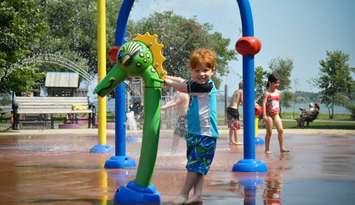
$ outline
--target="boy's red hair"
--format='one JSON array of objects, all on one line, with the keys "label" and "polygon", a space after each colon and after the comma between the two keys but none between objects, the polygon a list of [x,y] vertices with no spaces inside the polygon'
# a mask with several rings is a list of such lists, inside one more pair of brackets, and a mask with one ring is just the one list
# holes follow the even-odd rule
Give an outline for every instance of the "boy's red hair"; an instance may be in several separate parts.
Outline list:
[{"label": "boy's red hair", "polygon": [[215,71],[216,59],[216,54],[213,50],[206,48],[201,48],[193,51],[190,57],[190,65],[191,69],[195,69],[196,67],[200,65],[204,65],[209,68],[210,68],[214,71]]}]

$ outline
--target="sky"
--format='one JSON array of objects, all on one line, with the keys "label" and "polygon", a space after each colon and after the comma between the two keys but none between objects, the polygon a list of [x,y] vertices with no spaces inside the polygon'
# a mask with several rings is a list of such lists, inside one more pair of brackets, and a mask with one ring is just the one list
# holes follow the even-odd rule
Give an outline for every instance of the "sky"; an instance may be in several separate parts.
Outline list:
[{"label": "sky", "polygon": [[[292,81],[291,85],[293,91],[304,91],[317,92],[318,88],[309,82],[319,75],[319,61],[326,58],[326,50],[341,50],[350,56],[349,65],[355,67],[355,0],[250,0],[253,16],[255,37],[261,40],[262,44],[262,49],[255,57],[255,66],[260,65],[267,68],[271,60],[279,57],[292,59],[294,66],[291,76]],[[136,0],[130,14],[130,19],[137,20],[148,16],[156,11],[160,12],[169,10],[179,15],[189,18],[195,17],[199,23],[209,23],[213,25],[213,31],[222,33],[223,37],[231,39],[230,49],[234,49],[234,44],[241,36],[241,23],[238,5],[236,0],[191,0],[187,1],[179,0]],[[227,83],[230,88],[229,93],[236,89],[242,75],[242,61],[240,56],[238,56],[239,61],[232,61],[229,66],[230,71],[229,75],[223,78],[223,82]],[[355,74],[351,76],[355,79]]]}]

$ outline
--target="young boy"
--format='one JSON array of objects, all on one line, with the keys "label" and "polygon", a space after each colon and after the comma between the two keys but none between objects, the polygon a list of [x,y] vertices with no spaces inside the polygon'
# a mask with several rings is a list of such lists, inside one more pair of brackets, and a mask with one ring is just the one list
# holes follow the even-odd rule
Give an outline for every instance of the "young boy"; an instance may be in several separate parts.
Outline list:
[{"label": "young boy", "polygon": [[244,104],[243,103],[243,84],[241,81],[239,84],[239,88],[235,91],[234,91],[230,104],[227,108],[227,115],[229,131],[229,144],[232,145],[238,145],[242,144],[240,140],[238,140],[238,130],[240,129],[239,114],[239,106]]},{"label": "young boy", "polygon": [[[187,173],[184,184],[179,195],[174,202],[176,204],[195,203],[202,202],[202,192],[204,177],[207,173],[211,164],[215,153],[217,136],[219,137],[217,125],[217,91],[211,78],[215,71],[216,60],[216,56],[215,52],[209,49],[204,48],[193,51],[190,57],[191,79],[187,81],[179,77],[167,76],[165,80],[166,84],[173,87],[182,92],[188,93],[190,97],[189,105],[187,113],[187,134],[186,138],[187,148],[187,166],[186,164]],[[193,188],[193,193],[189,199],[189,193]]]}]

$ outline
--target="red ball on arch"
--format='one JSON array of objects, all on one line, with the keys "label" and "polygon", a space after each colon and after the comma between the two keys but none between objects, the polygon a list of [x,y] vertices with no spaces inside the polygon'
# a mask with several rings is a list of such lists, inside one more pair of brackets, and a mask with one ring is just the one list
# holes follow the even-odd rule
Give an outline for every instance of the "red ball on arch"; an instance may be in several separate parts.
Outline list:
[{"label": "red ball on arch", "polygon": [[236,43],[235,48],[237,52],[244,56],[245,55],[254,55],[258,53],[261,49],[261,44],[260,40],[255,37],[251,36],[247,36],[245,37],[241,37]]}]

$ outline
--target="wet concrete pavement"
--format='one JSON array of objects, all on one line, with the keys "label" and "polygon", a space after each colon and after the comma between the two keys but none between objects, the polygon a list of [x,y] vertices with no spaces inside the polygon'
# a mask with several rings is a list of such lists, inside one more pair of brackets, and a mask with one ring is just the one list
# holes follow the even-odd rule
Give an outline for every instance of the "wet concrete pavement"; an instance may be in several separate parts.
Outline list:
[{"label": "wet concrete pavement", "polygon": [[[278,150],[277,138],[275,133],[271,140],[273,154],[267,156],[263,152],[263,146],[256,146],[256,158],[262,160],[267,164],[269,169],[267,173],[252,177],[259,180],[260,184],[253,188],[243,186],[243,181],[245,174],[231,172],[232,165],[243,157],[243,146],[229,146],[225,133],[218,142],[216,155],[210,171],[206,177],[204,188],[203,201],[204,205],[269,204],[352,204],[355,200],[355,134],[335,135],[319,135],[293,134],[286,134],[286,143],[291,152],[286,154],[280,154]],[[112,204],[112,199],[118,187],[135,178],[136,169],[118,170],[105,170],[102,165],[115,153],[101,154],[91,154],[87,151],[98,142],[95,132],[81,134],[74,133],[44,134],[0,135],[0,204],[8,205],[13,204],[79,205]],[[170,131],[161,134],[157,161],[152,181],[160,192],[163,203],[168,204],[177,194],[182,185],[185,175],[185,144],[181,139],[175,154],[170,151],[172,139]],[[138,161],[140,150],[140,144],[139,133],[134,133],[127,136],[127,155]],[[114,145],[113,134],[109,134],[108,144]]]}]

